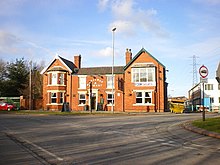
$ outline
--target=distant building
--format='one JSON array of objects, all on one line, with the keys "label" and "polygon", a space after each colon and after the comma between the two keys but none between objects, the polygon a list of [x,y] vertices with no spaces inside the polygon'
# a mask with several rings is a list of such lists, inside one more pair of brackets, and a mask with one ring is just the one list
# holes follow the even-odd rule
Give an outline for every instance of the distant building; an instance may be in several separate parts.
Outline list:
[{"label": "distant building", "polygon": [[[96,110],[100,110],[111,111],[112,105],[115,112],[163,112],[167,110],[167,94],[166,71],[165,66],[143,48],[132,58],[131,50],[127,49],[125,55],[126,66],[114,66],[114,74],[112,78],[112,66],[94,67],[89,67],[81,68],[81,55],[74,56],[74,62],[68,60],[58,55],[57,55],[41,73],[43,74],[43,106],[44,110],[53,110],[60,111],[63,107],[63,103],[68,103],[69,109],[73,111]],[[113,86],[113,92],[112,89],[112,84]]]},{"label": "distant building", "polygon": [[[220,86],[217,81],[216,79],[208,79],[208,82],[206,83],[204,83],[204,107],[209,111],[218,111],[220,107]],[[190,89],[188,93],[189,93],[189,99],[191,103],[192,109],[192,110],[197,111],[195,110],[200,110],[203,104],[203,87],[202,83],[198,83],[198,84],[194,86],[194,87]]]}]

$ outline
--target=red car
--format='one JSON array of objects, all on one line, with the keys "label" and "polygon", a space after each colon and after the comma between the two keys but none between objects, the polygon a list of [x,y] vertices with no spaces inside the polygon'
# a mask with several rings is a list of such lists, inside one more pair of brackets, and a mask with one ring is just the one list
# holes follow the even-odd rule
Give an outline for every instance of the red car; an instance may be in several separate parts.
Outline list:
[{"label": "red car", "polygon": [[0,110],[5,110],[9,111],[12,110],[16,110],[17,108],[14,104],[10,103],[2,102],[0,102]]}]

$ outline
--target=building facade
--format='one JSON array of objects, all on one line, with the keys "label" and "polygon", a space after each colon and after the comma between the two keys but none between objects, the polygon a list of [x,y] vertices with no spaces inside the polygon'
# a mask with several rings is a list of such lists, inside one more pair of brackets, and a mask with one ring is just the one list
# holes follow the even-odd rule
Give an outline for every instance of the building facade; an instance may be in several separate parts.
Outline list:
[{"label": "building facade", "polygon": [[203,84],[201,83],[199,83],[189,90],[189,98],[191,102],[192,107],[193,108],[191,109],[195,111],[203,109],[201,108],[203,104],[203,97],[204,99],[204,107],[205,107],[207,111],[219,111],[220,105],[220,83],[219,85],[216,79],[208,79],[208,83],[204,83],[204,97],[203,94]]},{"label": "building facade", "polygon": [[62,110],[64,103],[68,103],[69,109],[73,111],[98,110],[106,111],[127,112],[163,112],[167,110],[167,94],[166,71],[165,66],[159,62],[159,61],[143,48],[133,57],[132,56],[131,50],[127,49],[125,55],[125,60],[126,62],[125,66],[114,66],[112,75],[112,67],[93,67],[81,68],[81,55],[74,56],[74,63],[57,55],[41,73],[43,74],[43,106],[44,110]]}]

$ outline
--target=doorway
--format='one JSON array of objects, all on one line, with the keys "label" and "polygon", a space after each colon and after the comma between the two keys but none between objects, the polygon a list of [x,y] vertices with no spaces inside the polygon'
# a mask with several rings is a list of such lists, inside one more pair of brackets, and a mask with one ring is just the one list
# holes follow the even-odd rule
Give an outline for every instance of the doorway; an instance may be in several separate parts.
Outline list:
[{"label": "doorway", "polygon": [[91,108],[92,110],[96,110],[96,93],[92,93],[91,102]]}]

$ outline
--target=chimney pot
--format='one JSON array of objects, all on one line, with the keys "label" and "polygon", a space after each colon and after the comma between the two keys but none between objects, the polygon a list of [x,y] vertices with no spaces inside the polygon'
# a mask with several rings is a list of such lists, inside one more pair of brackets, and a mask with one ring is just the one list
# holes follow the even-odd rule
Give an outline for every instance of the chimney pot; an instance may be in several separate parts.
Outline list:
[{"label": "chimney pot", "polygon": [[125,57],[126,61],[126,66],[132,59],[132,54],[131,49],[126,48],[128,49],[126,49]]}]

